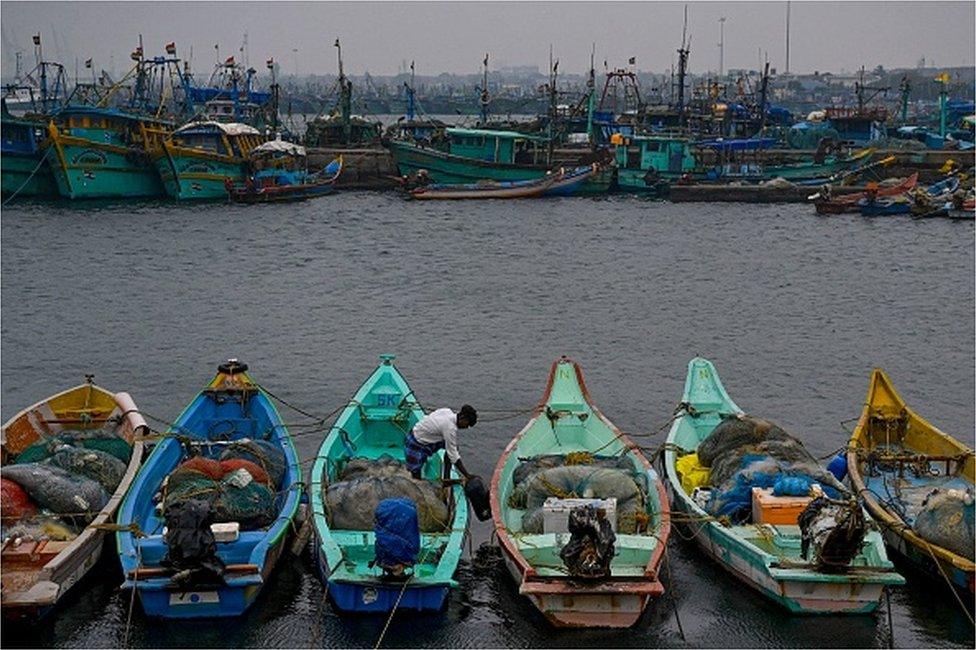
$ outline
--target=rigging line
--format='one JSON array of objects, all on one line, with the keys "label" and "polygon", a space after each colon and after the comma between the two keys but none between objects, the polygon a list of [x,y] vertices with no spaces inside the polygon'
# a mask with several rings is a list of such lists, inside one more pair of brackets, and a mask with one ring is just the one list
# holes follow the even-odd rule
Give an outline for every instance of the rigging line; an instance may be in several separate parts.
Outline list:
[{"label": "rigging line", "polygon": [[53,147],[51,144],[45,151],[37,165],[20,187],[7,198],[2,204],[2,206],[6,206],[11,201],[21,192],[33,178],[47,159],[49,153]]}]

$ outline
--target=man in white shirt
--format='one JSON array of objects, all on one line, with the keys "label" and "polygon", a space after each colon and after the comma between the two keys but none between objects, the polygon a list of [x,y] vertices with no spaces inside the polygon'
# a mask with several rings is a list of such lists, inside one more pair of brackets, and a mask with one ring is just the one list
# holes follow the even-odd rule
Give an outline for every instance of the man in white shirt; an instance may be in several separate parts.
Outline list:
[{"label": "man in white shirt", "polygon": [[456,415],[450,408],[438,409],[427,415],[416,424],[406,438],[405,453],[407,467],[415,479],[420,479],[426,460],[440,449],[444,449],[447,461],[456,467],[466,479],[471,476],[462,463],[458,448],[457,433],[459,429],[465,429],[477,423],[477,411],[469,405],[465,404]]}]

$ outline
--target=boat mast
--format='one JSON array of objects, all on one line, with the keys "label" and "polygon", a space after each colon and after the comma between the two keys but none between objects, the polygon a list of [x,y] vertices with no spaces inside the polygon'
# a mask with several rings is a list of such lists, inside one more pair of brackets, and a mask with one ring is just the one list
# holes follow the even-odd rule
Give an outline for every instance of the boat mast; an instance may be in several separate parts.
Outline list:
[{"label": "boat mast", "polygon": [[588,140],[592,150],[595,150],[597,145],[593,126],[595,103],[595,71],[594,67],[595,47],[595,42],[591,50],[591,62],[587,84],[588,92],[587,129]]},{"label": "boat mast", "polygon": [[765,128],[766,118],[766,108],[769,73],[769,62],[766,60],[764,68],[763,75],[761,80],[759,104],[760,120],[759,137],[762,137]]},{"label": "boat mast", "polygon": [[907,123],[907,113],[911,87],[907,75],[902,78],[899,88],[901,92],[901,121],[903,124]]},{"label": "boat mast", "polygon": [[35,47],[35,56],[37,64],[40,68],[40,84],[41,96],[42,112],[47,114],[47,105],[48,101],[47,92],[47,81],[46,66],[43,57],[40,32],[33,36],[33,40]]},{"label": "boat mast", "polygon": [[553,58],[552,45],[550,45],[549,62],[550,71],[549,74],[549,109],[548,132],[547,157],[547,166],[551,167],[554,153],[554,124],[556,119],[557,107],[557,93],[556,88],[558,64],[558,59],[553,63]]},{"label": "boat mast", "polygon": [[271,75],[271,80],[272,122],[272,131],[273,135],[277,136],[279,103],[279,86],[276,80],[276,76],[275,63],[273,57],[267,60],[267,67],[270,71]]},{"label": "boat mast", "polygon": [[684,18],[682,40],[682,44],[678,51],[679,56],[678,69],[678,97],[677,108],[679,116],[679,127],[684,127],[685,123],[684,95],[688,58],[690,51],[690,38],[686,44],[687,28],[687,17],[688,9],[686,4],[684,10]]},{"label": "boat mast", "polygon": [[483,125],[487,124],[489,109],[490,96],[488,90],[488,82],[487,78],[488,72],[488,65],[489,55],[487,52],[483,61],[483,75],[482,86],[480,96],[481,118],[481,124]]},{"label": "boat mast", "polygon": [[407,112],[406,116],[408,122],[413,122],[415,115],[415,92],[414,88],[415,78],[415,63],[412,59],[410,66],[410,80],[409,84],[405,83],[407,98]]},{"label": "boat mast", "polygon": [[337,49],[340,97],[340,114],[343,130],[343,140],[345,144],[349,144],[351,137],[351,106],[352,84],[345,76],[343,62],[341,54],[341,43],[337,37],[334,44]]},{"label": "boat mast", "polygon": [[791,4],[789,0],[787,0],[786,7],[786,40],[785,47],[786,51],[785,64],[785,73],[789,75],[790,67],[790,12]]}]

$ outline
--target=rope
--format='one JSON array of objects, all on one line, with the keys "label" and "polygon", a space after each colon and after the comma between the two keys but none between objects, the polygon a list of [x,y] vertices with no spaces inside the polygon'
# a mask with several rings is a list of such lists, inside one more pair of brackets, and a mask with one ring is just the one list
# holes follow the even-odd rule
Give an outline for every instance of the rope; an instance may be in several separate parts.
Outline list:
[{"label": "rope", "polygon": [[668,591],[674,614],[680,635],[683,641],[686,641],[686,639],[680,619],[676,599],[673,592],[674,584],[673,578],[670,565],[668,545],[665,542],[664,547],[664,562],[668,577],[668,581],[669,587]]},{"label": "rope", "polygon": [[51,150],[51,147],[48,147],[34,169],[20,187],[7,198],[2,204],[2,206],[6,206],[11,201],[23,190],[36,174],[47,159],[48,154]]},{"label": "rope", "polygon": [[128,642],[133,613],[139,573],[138,568],[142,566],[141,545],[136,544],[137,560],[137,569],[133,575],[133,584],[131,592],[124,635],[123,647],[130,647]]},{"label": "rope", "polygon": [[[399,606],[407,587],[412,579],[416,574],[411,572],[411,575],[404,581],[396,600],[385,623],[380,635],[373,649],[377,650],[380,648],[394,616]],[[425,547],[423,556],[418,560],[417,565],[422,564],[425,560],[431,549],[431,544]]]}]

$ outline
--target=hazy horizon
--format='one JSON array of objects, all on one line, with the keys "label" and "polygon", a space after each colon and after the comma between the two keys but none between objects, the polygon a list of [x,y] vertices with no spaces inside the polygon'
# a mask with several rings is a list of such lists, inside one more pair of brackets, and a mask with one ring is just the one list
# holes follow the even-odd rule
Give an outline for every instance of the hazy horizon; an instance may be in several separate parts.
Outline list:
[{"label": "hazy horizon", "polygon": [[[347,73],[394,74],[415,59],[417,74],[476,73],[486,52],[490,53],[490,68],[531,64],[545,70],[551,46],[563,72],[588,70],[591,46],[595,43],[597,65],[623,66],[633,56],[639,70],[662,71],[670,67],[682,38],[683,2],[441,2],[210,2],[25,2],[6,0],[0,4],[2,24],[2,70],[5,77],[14,73],[16,51],[23,51],[25,71],[34,65],[32,35],[41,32],[45,58],[61,61],[71,73],[76,60],[94,59],[94,68],[122,70],[130,66],[129,56],[142,34],[146,56],[162,54],[166,43],[175,41],[181,58],[191,58],[196,71],[208,70],[218,57],[239,56],[246,31],[250,64],[258,69],[269,56],[277,59],[284,74],[335,73],[335,38],[341,40]],[[976,2],[791,2],[790,7],[790,72],[857,70],[860,66],[915,67],[923,56],[928,67],[973,66],[974,58],[972,27],[976,18]],[[757,68],[764,55],[781,73],[785,68],[787,2],[688,2],[689,70],[697,73],[719,69],[720,18],[724,16],[724,69]]]}]

